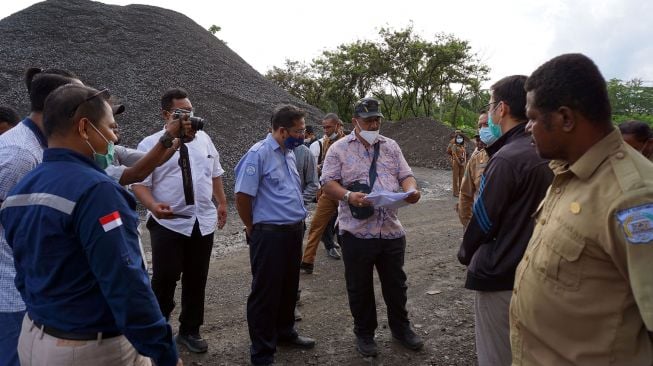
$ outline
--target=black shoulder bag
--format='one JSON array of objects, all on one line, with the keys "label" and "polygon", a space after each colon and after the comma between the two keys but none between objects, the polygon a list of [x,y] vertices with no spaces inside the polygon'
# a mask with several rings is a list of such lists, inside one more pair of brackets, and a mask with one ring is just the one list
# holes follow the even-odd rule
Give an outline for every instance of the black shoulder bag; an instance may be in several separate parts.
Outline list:
[{"label": "black shoulder bag", "polygon": [[[376,165],[380,150],[380,144],[378,141],[374,146],[374,153],[372,162],[369,171],[369,187],[367,184],[359,182],[353,182],[346,188],[350,191],[355,192],[370,193],[374,185],[377,175]],[[349,204],[350,211],[353,217],[360,220],[370,218],[374,213],[374,207],[372,206],[360,207]]]}]

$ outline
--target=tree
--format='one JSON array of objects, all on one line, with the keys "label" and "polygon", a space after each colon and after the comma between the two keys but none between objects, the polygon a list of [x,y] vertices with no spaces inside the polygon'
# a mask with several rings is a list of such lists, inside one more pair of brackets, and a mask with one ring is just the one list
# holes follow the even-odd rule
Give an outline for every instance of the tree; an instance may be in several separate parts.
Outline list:
[{"label": "tree", "polygon": [[[484,81],[489,70],[472,52],[468,42],[447,34],[436,34],[433,41],[426,40],[414,32],[412,24],[405,28],[398,30],[380,28],[378,41],[361,40],[341,45],[334,50],[326,50],[308,66],[294,61],[287,60],[284,68],[275,67],[266,73],[266,77],[294,95],[317,107],[336,112],[345,118],[351,115],[351,108],[355,100],[368,96],[374,96],[382,101],[382,111],[387,119],[396,120],[411,116],[439,116],[440,120],[450,118],[455,125],[461,116],[466,116],[469,108],[479,107],[478,102],[482,99],[480,85]],[[470,122],[475,124],[475,118]]]},{"label": "tree", "polygon": [[208,28],[208,31],[212,33],[214,35],[220,31],[221,31],[221,27],[214,24]]}]

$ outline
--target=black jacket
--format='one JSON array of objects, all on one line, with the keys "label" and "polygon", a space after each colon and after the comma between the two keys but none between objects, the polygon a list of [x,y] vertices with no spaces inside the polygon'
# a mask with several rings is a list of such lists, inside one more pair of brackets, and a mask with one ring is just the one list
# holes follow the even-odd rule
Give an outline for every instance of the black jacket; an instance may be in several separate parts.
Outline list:
[{"label": "black jacket", "polygon": [[531,142],[531,136],[525,132],[525,122],[507,132],[487,149],[490,159],[481,180],[478,197],[474,204],[472,218],[465,232],[458,256],[460,263],[468,266],[465,288],[482,291],[512,290],[516,268],[524,253],[533,231],[534,223],[532,217],[553,179],[553,174],[548,165],[548,161],[540,158]]}]

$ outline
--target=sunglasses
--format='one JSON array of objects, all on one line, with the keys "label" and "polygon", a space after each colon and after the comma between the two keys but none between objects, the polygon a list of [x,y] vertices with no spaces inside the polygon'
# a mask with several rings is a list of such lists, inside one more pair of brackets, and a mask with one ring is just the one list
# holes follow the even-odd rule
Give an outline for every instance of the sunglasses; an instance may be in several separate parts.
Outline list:
[{"label": "sunglasses", "polygon": [[108,89],[105,88],[89,96],[79,103],[72,109],[70,114],[68,115],[71,119],[75,114],[76,113],[80,106],[92,100],[97,97],[102,96],[105,100],[109,98],[110,94]]}]

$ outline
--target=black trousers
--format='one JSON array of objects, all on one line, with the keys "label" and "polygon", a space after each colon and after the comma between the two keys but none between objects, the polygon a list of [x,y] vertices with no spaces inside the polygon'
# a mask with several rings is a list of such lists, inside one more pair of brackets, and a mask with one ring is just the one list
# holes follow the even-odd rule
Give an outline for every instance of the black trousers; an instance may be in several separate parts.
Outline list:
[{"label": "black trousers", "polygon": [[204,313],[205,289],[213,243],[214,233],[202,237],[197,220],[195,223],[190,237],[177,233],[162,226],[150,217],[146,225],[150,233],[152,250],[152,266],[153,274],[151,284],[163,315],[168,319],[175,306],[174,297],[176,286],[181,276],[182,291],[181,300],[180,327],[179,334],[196,334],[203,323]]},{"label": "black trousers", "polygon": [[252,232],[249,243],[252,282],[251,291],[247,303],[247,317],[251,346],[250,351],[252,364],[264,364],[273,362],[278,340],[288,340],[297,337],[297,333],[294,327],[294,311],[298,295],[299,273],[302,251],[302,244],[303,230],[284,232],[258,230],[255,228]]},{"label": "black trousers", "polygon": [[376,308],[373,283],[373,271],[375,266],[377,271],[381,285],[382,293],[387,309],[388,321],[391,331],[396,335],[401,336],[410,327],[406,308],[407,296],[406,274],[403,270],[406,241],[404,237],[393,239],[363,239],[357,238],[349,233],[345,233],[340,236],[350,310],[354,319],[354,333],[361,337],[373,337],[377,324]]}]

